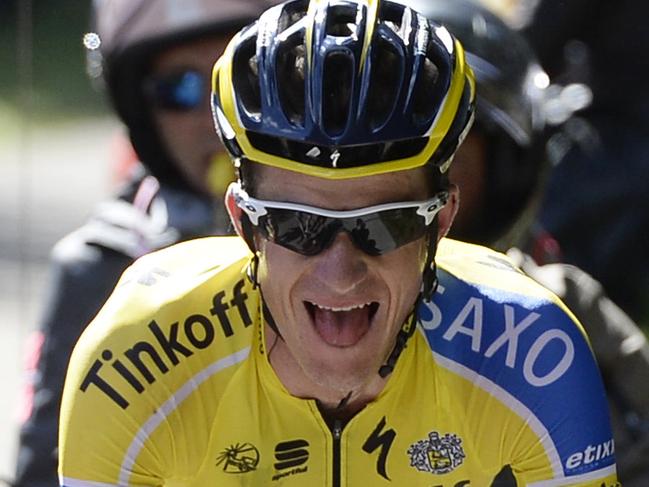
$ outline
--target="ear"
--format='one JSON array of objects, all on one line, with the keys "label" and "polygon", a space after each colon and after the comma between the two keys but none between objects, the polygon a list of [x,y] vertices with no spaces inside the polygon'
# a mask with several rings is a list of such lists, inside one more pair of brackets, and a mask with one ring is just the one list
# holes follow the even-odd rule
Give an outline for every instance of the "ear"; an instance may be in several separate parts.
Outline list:
[{"label": "ear", "polygon": [[438,242],[448,234],[459,208],[460,200],[460,195],[459,188],[454,184],[450,184],[449,189],[449,198],[447,203],[438,215],[438,233],[437,240]]},{"label": "ear", "polygon": [[225,205],[232,223],[239,237],[241,237],[247,244],[251,252],[256,253],[257,248],[251,224],[246,215],[244,215],[243,210],[236,204],[233,188],[236,183],[230,183],[225,195]]},{"label": "ear", "polygon": [[237,234],[245,240],[242,227],[242,216],[243,210],[236,204],[233,191],[233,185],[236,183],[230,183],[227,190],[225,194],[225,205],[231,221],[235,229]]}]

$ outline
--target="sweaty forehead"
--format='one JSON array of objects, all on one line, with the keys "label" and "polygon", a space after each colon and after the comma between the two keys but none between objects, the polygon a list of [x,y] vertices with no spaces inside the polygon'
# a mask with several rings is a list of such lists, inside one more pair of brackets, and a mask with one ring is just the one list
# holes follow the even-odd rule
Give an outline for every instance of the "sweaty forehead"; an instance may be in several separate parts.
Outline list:
[{"label": "sweaty forehead", "polygon": [[430,196],[430,184],[427,180],[427,172],[422,168],[371,176],[340,180],[329,180],[301,174],[260,164],[255,164],[255,195],[262,199],[302,203],[332,209],[353,209],[387,202],[424,200]]}]

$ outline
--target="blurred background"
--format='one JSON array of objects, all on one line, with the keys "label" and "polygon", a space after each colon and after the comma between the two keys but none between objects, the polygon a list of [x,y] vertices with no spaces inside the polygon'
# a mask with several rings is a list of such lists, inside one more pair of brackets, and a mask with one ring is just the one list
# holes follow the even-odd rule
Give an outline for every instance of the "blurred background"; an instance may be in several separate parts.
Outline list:
[{"label": "blurred background", "polygon": [[[84,222],[97,202],[111,194],[118,168],[110,167],[109,160],[117,149],[122,130],[106,103],[106,97],[92,86],[86,73],[86,61],[82,39],[89,26],[89,0],[0,0],[0,382],[4,386],[0,398],[0,479],[12,479],[16,452],[17,432],[24,400],[21,387],[29,357],[23,353],[45,303],[49,252],[54,243]],[[521,27],[539,0],[484,0],[485,4],[504,17],[514,27]],[[635,318],[649,326],[649,303],[646,311]],[[631,178],[641,182],[643,202],[646,202],[644,185],[645,177]],[[618,104],[623,108],[639,105],[635,102]],[[644,86],[639,100],[649,99]],[[628,49],[631,54],[645,49]],[[613,63],[632,67],[634,63]],[[634,211],[648,207],[642,203]],[[646,127],[647,123],[637,123],[637,127]],[[618,116],[615,121],[624,120],[626,116]],[[626,273],[629,265],[619,267]],[[570,200],[557,198],[560,204]],[[631,79],[646,79],[645,75]],[[625,252],[618,252],[626,260]]]},{"label": "blurred background", "polygon": [[93,89],[85,73],[85,55],[81,41],[88,24],[88,3],[75,0],[0,0],[0,381],[3,390],[0,396],[0,478],[13,477],[17,428],[21,410],[21,377],[25,359],[22,353],[30,333],[34,329],[45,298],[43,294],[48,275],[47,262],[49,250],[56,241],[82,223],[95,203],[106,196],[111,188],[108,156],[119,126],[109,113],[103,96]]}]

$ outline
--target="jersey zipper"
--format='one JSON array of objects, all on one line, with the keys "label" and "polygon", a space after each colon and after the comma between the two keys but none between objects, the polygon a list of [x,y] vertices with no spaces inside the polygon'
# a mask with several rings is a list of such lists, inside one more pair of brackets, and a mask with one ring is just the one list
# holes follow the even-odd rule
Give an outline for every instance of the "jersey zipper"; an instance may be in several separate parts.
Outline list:
[{"label": "jersey zipper", "polygon": [[341,460],[340,456],[342,427],[342,422],[339,420],[335,420],[333,424],[332,432],[333,438],[333,472],[332,487],[341,487]]}]

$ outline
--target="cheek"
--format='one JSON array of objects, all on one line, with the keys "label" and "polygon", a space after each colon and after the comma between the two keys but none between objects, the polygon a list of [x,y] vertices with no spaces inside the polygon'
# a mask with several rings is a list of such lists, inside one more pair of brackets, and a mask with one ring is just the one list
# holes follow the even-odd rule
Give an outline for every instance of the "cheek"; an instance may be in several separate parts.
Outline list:
[{"label": "cheek", "polygon": [[293,285],[298,279],[303,266],[299,263],[302,257],[277,245],[270,243],[263,239],[257,239],[256,244],[260,256],[259,271],[259,281],[264,293],[265,299],[269,300],[277,301],[281,300],[283,296],[288,296]]},{"label": "cheek", "polygon": [[387,257],[384,268],[384,280],[389,283],[393,290],[393,297],[398,298],[398,301],[404,301],[409,302],[414,300],[420,289],[422,280],[422,276],[426,261],[428,240],[422,239],[411,243],[401,248],[386,256]]}]

